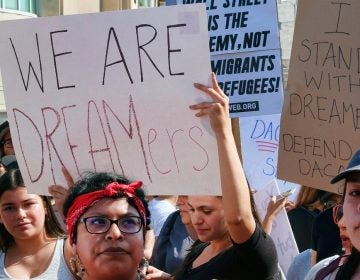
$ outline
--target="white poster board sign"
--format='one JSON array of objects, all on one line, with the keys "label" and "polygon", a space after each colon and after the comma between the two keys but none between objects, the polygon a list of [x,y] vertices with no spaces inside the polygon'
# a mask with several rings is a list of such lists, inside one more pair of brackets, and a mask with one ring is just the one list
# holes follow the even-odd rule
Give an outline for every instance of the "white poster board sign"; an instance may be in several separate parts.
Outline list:
[{"label": "white poster board sign", "polygon": [[[276,179],[278,147],[280,127],[280,114],[275,114],[273,115],[260,116],[241,118],[240,123],[239,121],[243,164],[244,170],[251,187],[254,189],[259,190],[274,178]],[[293,188],[300,189],[299,185],[294,183],[277,179],[277,184],[281,192],[283,192]],[[294,200],[296,194],[292,194],[291,200]]]},{"label": "white poster board sign", "polygon": [[[244,1],[225,1],[207,0],[202,2],[206,3],[206,7],[208,16],[209,48],[212,55],[218,54],[257,51],[273,49],[280,49],[277,15],[276,0]],[[199,1],[189,0],[177,0],[177,4],[192,4]]]},{"label": "white poster board sign", "polygon": [[272,114],[281,112],[283,101],[283,87],[280,50],[265,50],[267,51],[226,54],[211,56],[211,62],[212,70],[216,73],[219,85],[230,100],[229,108],[231,117],[238,117],[264,115]]},{"label": "white poster board sign", "polygon": [[[277,114],[281,112],[283,101],[283,87],[279,36],[276,0],[242,1],[220,1],[208,0],[200,2],[206,2],[208,19],[209,43],[212,71],[216,74],[221,88],[230,100],[230,117],[238,117]],[[188,0],[178,0],[177,4],[191,4],[198,1]]]},{"label": "white poster board sign", "polygon": [[[295,256],[299,253],[297,246],[287,215],[286,210],[282,209],[276,218],[273,224],[271,234],[270,234],[275,244],[277,250],[279,262],[283,272],[286,274],[289,267],[291,263]],[[274,180],[254,194],[255,201],[257,206],[257,209],[262,220],[264,219],[267,210],[267,206],[271,196],[277,195],[280,193],[277,185],[275,180]]]},{"label": "white poster board sign", "polygon": [[26,184],[32,191],[47,194],[47,187],[52,184],[65,184],[60,166],[65,166],[76,179],[86,170],[113,171],[144,182],[148,194],[220,194],[220,184],[216,143],[207,119],[197,119],[188,106],[208,98],[193,87],[193,82],[210,83],[210,64],[205,5],[178,6],[56,17],[0,22],[0,60],[8,115],[17,158]]}]

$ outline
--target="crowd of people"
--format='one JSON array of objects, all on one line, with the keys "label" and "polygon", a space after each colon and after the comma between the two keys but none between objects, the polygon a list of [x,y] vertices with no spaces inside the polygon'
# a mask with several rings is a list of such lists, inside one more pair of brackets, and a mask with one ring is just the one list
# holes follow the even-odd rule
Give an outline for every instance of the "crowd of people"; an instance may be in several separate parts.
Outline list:
[{"label": "crowd of people", "polygon": [[129,280],[150,279],[200,280],[215,279],[245,279],[274,280],[286,278],[278,262],[276,247],[270,235],[274,219],[281,209],[286,208],[300,253],[294,260],[287,274],[288,279],[360,279],[360,150],[355,153],[347,168],[332,179],[331,183],[344,182],[344,190],[342,195],[302,186],[294,206],[285,197],[281,199],[271,198],[264,221],[259,219],[251,190],[246,178],[237,150],[231,127],[228,99],[218,85],[216,78],[212,73],[211,86],[194,83],[195,88],[210,97],[212,101],[195,104],[190,106],[196,117],[209,119],[217,143],[221,184],[221,196],[210,196],[146,197],[141,182],[110,172],[87,172],[76,182],[64,167],[63,172],[68,186],[49,186],[49,193],[53,196],[42,196],[28,193],[23,179],[17,165],[8,122],[0,126],[0,151],[1,163],[0,194],[0,279],[125,279]]}]

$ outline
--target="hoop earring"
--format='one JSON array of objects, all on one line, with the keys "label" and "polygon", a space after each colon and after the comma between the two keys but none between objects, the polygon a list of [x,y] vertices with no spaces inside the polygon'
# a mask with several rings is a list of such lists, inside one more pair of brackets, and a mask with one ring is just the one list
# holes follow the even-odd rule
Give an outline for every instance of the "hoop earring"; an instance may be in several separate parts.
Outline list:
[{"label": "hoop earring", "polygon": [[85,268],[84,268],[78,255],[74,256],[72,256],[69,261],[70,265],[70,268],[73,274],[74,274],[81,279],[82,279],[83,275],[84,277],[85,272]]}]

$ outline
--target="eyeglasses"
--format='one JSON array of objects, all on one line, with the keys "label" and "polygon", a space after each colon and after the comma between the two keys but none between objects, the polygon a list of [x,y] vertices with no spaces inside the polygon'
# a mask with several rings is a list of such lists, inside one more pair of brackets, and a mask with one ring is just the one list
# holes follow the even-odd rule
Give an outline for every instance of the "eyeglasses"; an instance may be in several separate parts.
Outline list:
[{"label": "eyeglasses", "polygon": [[83,218],[79,220],[84,223],[87,231],[92,234],[100,234],[108,232],[112,224],[116,224],[121,232],[124,233],[133,234],[138,233],[141,229],[143,224],[141,218],[137,216],[128,216],[115,220],[110,219],[106,217],[100,216],[92,216],[90,217]]},{"label": "eyeglasses", "polygon": [[342,204],[338,204],[333,207],[333,219],[335,224],[338,224],[340,220],[343,216],[343,206]]},{"label": "eyeglasses", "polygon": [[6,144],[6,146],[11,145],[12,147],[12,139],[10,138],[11,139],[7,139],[1,142],[1,144],[5,146]]}]

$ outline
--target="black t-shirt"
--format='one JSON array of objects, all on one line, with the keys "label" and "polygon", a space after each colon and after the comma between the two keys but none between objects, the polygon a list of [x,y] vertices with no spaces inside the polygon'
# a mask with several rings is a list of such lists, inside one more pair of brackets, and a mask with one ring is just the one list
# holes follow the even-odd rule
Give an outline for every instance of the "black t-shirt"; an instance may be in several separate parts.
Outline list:
[{"label": "black t-shirt", "polygon": [[311,248],[311,234],[314,220],[320,212],[317,210],[310,210],[304,207],[297,207],[288,212],[288,216],[291,226],[298,248],[299,252],[302,252],[306,250]]},{"label": "black t-shirt", "polygon": [[191,268],[193,262],[210,243],[201,243],[194,248],[184,262],[185,268],[183,275],[176,277],[176,280],[210,280],[214,279],[221,280],[236,280],[241,279],[264,280],[280,279],[280,274],[278,268],[278,260],[275,246],[272,239],[258,227],[257,227],[251,238],[243,244],[235,244],[217,255],[207,262],[193,269]]},{"label": "black t-shirt", "polygon": [[332,256],[336,254],[340,254],[342,249],[342,245],[340,237],[340,232],[338,226],[334,223],[333,218],[333,212],[332,208],[331,208],[324,211],[317,216],[314,222],[312,233],[312,249],[317,251],[317,256],[316,263],[328,257]]}]

